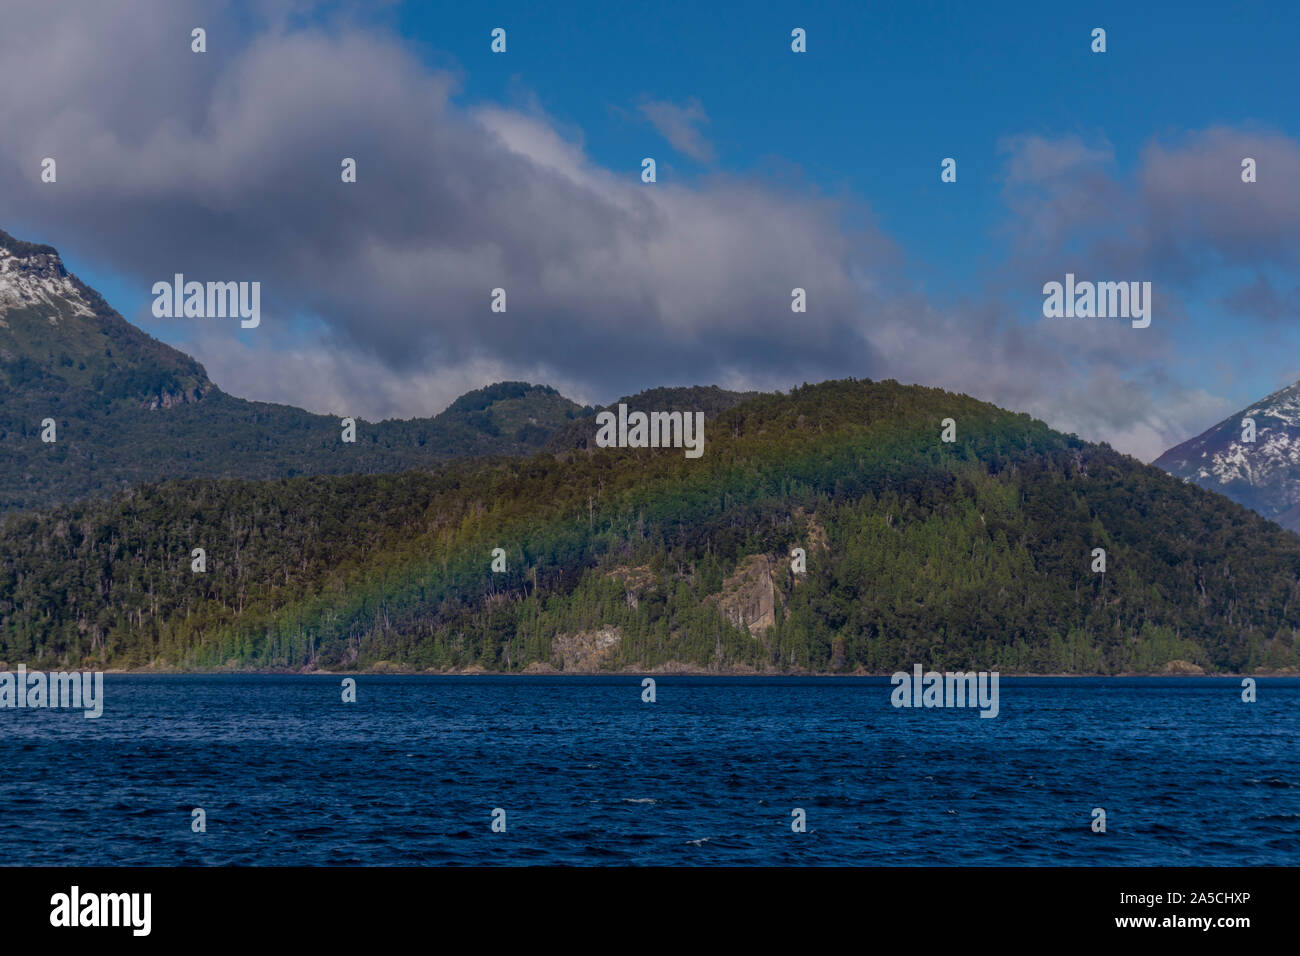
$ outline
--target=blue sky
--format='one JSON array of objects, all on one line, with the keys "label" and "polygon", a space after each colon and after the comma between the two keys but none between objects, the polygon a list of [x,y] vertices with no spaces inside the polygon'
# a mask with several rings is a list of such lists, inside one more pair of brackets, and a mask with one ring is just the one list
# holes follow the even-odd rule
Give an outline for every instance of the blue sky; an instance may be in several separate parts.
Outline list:
[{"label": "blue sky", "polygon": [[[1148,139],[1221,124],[1257,123],[1297,135],[1296,91],[1300,76],[1294,42],[1300,16],[1294,5],[1155,3],[1138,10],[1133,3],[717,3],[657,3],[565,3],[562,12],[536,3],[495,3],[460,11],[447,4],[403,4],[385,19],[433,63],[462,70],[465,103],[508,102],[521,95],[535,96],[547,113],[580,129],[589,154],[604,166],[637,174],[642,154],[664,152],[653,132],[620,113],[647,97],[676,102],[698,99],[708,113],[707,135],[717,148],[717,168],[760,176],[789,163],[812,184],[831,193],[847,192],[868,200],[884,229],[917,254],[913,263],[939,285],[975,276],[1002,211],[999,142],[1029,132],[1054,137],[1072,133],[1113,144],[1119,170],[1129,170]],[[509,30],[509,58],[492,55],[483,37],[488,22]],[[714,167],[679,155],[671,157],[674,176],[706,176]],[[949,155],[959,159],[959,189],[939,183],[938,163]],[[788,35],[794,25],[808,30],[808,54],[792,55]],[[1107,28],[1106,54],[1091,53],[1091,29]]]},{"label": "blue sky", "polygon": [[[772,388],[851,373],[963,389],[1147,459],[1300,375],[1294,347],[1300,241],[1289,214],[1300,193],[1294,6],[1281,4],[888,4],[508,3],[478,4],[148,3],[151,27],[132,32],[96,22],[96,5],[19,3],[10,56],[59,64],[61,50],[80,49],[85,75],[59,75],[45,110],[0,115],[19,143],[1,156],[0,229],[59,246],[68,264],[134,322],[204,360],[217,383],[237,394],[377,416],[432,414],[462,391],[502,376],[546,380],[582,401],[602,401],[652,385],[704,382]],[[149,285],[184,265],[261,276],[272,320],[254,334],[152,318]],[[1064,329],[1043,324],[1041,283],[1071,270],[1103,280],[1150,280],[1157,286],[1157,312],[1148,335],[1115,323]],[[506,287],[528,269],[528,293],[499,335],[484,335],[477,288],[455,288],[458,274],[498,258]],[[801,262],[811,302],[830,306],[801,319],[760,293],[728,294],[788,261]],[[326,217],[336,186],[322,173],[318,193],[270,184],[337,168],[337,153],[358,155],[362,199]],[[67,190],[58,201],[29,184],[32,156],[60,150]],[[178,149],[168,171],[145,183],[104,167],[142,161],[147,144]],[[675,253],[691,242],[745,246],[736,260]],[[1259,184],[1240,183],[1237,157],[1263,151]],[[205,59],[184,50],[189,24],[210,29]],[[315,69],[321,97],[280,95]],[[495,202],[508,195],[482,225],[448,218]],[[358,106],[340,89],[340,72],[375,97]],[[659,183],[639,183],[641,157],[656,157]],[[507,54],[490,53],[490,29],[507,29]],[[957,159],[957,183],[940,183],[940,160]],[[808,53],[791,53],[790,30],[807,30]],[[601,246],[628,242],[628,252],[605,264]],[[356,283],[397,291],[348,299]],[[1093,27],[1107,30],[1105,54],[1090,51]],[[111,97],[90,70],[121,79]],[[412,325],[411,312],[428,307],[436,318]],[[103,63],[83,49],[99,35]],[[356,265],[354,285],[331,287]]]}]

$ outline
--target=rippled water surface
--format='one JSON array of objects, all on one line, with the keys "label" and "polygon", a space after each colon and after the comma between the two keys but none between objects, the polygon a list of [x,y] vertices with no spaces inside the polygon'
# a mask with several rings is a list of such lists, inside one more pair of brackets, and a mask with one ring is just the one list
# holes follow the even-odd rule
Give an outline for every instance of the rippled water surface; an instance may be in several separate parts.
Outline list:
[{"label": "rippled water surface", "polygon": [[[999,717],[981,720],[976,710],[895,710],[887,679],[658,678],[656,703],[642,703],[639,677],[359,677],[357,703],[342,704],[339,677],[107,675],[103,718],[88,721],[77,711],[0,709],[0,825],[9,864],[770,864],[1020,864],[1295,865],[1300,854],[1300,679],[1260,679],[1257,703],[1242,703],[1239,679],[1002,679]],[[1108,833],[1090,832],[1093,807],[1106,808]],[[806,810],[808,833],[791,832],[791,809]],[[506,833],[490,831],[493,808],[506,810]],[[191,810],[207,813],[207,833],[191,832]]]}]

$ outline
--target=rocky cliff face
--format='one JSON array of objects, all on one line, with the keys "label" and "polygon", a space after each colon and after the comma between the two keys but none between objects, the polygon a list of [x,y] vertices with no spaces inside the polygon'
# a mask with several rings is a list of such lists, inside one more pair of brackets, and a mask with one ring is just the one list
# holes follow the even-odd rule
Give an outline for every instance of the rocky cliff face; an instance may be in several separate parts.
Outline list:
[{"label": "rocky cliff face", "polygon": [[604,667],[617,651],[622,636],[619,628],[606,626],[597,630],[557,635],[552,642],[553,661],[561,670],[582,673],[598,671]]},{"label": "rocky cliff face", "polygon": [[720,611],[729,623],[738,628],[748,629],[751,635],[758,637],[775,624],[775,610],[779,593],[775,585],[776,563],[767,555],[749,555],[739,563],[735,572],[725,579],[721,593],[714,598]]},{"label": "rocky cliff face", "polygon": [[48,247],[33,247],[50,251],[20,253],[16,254],[10,246],[0,244],[0,311],[26,307],[46,308],[56,315],[70,307],[75,314],[93,316],[93,311],[83,299],[79,290],[68,274],[56,251]]}]

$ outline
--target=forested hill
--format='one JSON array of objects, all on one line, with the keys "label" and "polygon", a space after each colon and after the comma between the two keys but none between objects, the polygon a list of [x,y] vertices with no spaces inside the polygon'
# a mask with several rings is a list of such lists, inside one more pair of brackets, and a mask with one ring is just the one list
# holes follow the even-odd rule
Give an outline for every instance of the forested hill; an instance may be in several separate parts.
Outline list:
[{"label": "forested hill", "polygon": [[[455,462],[431,472],[259,481],[186,480],[143,486],[116,498],[7,517],[0,535],[0,658],[55,665],[360,669],[370,667],[596,670],[672,667],[774,671],[888,672],[917,663],[938,669],[1103,673],[1200,668],[1238,672],[1300,664],[1300,539],[1234,503],[1124,456],[959,394],[886,382],[839,381],[756,397],[720,413],[708,426],[704,457],[688,460],[680,449],[591,448],[483,463]],[[945,418],[955,420],[956,442],[939,440]],[[793,572],[790,554],[806,551],[806,574]],[[194,548],[206,551],[206,572],[192,571]],[[1092,571],[1096,548],[1105,549],[1106,572]],[[504,550],[506,571],[491,571],[495,548]]]},{"label": "forested hill", "polygon": [[[524,454],[540,449],[558,428],[586,411],[551,388],[507,381],[467,394],[438,416],[373,423],[357,419],[355,443],[342,442],[341,416],[357,417],[344,408],[335,416],[315,414],[291,406],[243,400],[220,391],[196,360],[149,336],[123,319],[98,293],[67,272],[55,248],[23,242],[0,231],[0,511],[39,507],[91,495],[105,496],[141,481],[183,477],[271,478],[307,474],[381,473],[431,464],[458,456]],[[47,418],[55,422],[54,441],[45,441]]]}]

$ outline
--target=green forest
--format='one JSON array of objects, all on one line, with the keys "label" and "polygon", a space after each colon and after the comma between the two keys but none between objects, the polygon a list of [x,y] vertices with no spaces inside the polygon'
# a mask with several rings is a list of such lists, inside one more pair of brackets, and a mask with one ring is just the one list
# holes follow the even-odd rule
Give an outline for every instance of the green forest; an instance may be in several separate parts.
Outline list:
[{"label": "green forest", "polygon": [[[642,670],[677,667],[728,672],[882,673],[912,667],[1076,674],[1157,673],[1175,661],[1220,673],[1300,666],[1300,538],[1223,498],[1113,451],[963,395],[889,382],[846,380],[720,402],[707,426],[704,457],[689,461],[679,449],[600,449],[570,438],[533,456],[462,460],[396,474],[297,477],[272,480],[178,480],[142,485],[111,498],[7,515],[0,530],[0,658],[51,667],[314,669]],[[736,622],[734,591],[773,595],[761,628]],[[946,417],[957,423],[954,443],[939,439]],[[795,547],[806,552],[806,574],[791,569]],[[1092,571],[1095,548],[1106,549],[1106,573]],[[206,554],[205,572],[191,570],[196,547]],[[492,571],[494,548],[504,551],[505,571]]]}]

